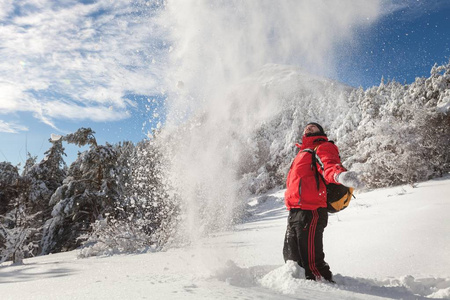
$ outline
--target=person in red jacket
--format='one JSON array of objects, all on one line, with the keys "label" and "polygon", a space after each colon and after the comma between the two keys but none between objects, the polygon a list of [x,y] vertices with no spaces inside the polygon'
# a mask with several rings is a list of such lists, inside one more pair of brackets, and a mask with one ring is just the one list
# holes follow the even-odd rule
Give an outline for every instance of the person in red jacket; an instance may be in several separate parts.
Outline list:
[{"label": "person in red jacket", "polygon": [[323,250],[323,233],[328,221],[326,187],[323,181],[316,178],[317,174],[312,166],[312,153],[304,150],[315,150],[317,155],[317,162],[323,167],[317,168],[327,183],[342,184],[349,187],[358,188],[363,187],[357,173],[346,170],[341,163],[337,146],[329,141],[321,125],[317,123],[308,123],[304,130],[301,145],[296,144],[300,149],[291,166],[287,176],[285,198],[285,204],[289,212],[288,223],[283,252],[285,260],[294,260],[305,270],[306,279],[319,281],[323,279],[334,283],[329,265],[324,260],[325,256]]}]

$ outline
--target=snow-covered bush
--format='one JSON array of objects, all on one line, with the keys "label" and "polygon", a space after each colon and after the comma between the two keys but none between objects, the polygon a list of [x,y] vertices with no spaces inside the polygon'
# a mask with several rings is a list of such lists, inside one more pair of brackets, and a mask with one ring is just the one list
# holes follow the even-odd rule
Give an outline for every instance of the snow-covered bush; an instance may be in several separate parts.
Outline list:
[{"label": "snow-covered bush", "polygon": [[149,249],[154,250],[157,246],[156,241],[152,241],[149,237],[141,228],[137,227],[132,223],[125,220],[108,219],[98,220],[92,224],[93,231],[85,236],[81,237],[84,241],[78,257],[83,258],[92,256],[109,255],[124,253],[140,253],[148,251]]},{"label": "snow-covered bush", "polygon": [[36,228],[32,226],[33,220],[39,213],[35,215],[27,215],[23,206],[21,205],[9,212],[4,216],[0,216],[0,240],[3,240],[2,245],[0,248],[0,263],[11,259],[16,264],[22,264],[23,259],[29,257],[34,256],[39,246],[38,242],[31,240],[42,228]]}]

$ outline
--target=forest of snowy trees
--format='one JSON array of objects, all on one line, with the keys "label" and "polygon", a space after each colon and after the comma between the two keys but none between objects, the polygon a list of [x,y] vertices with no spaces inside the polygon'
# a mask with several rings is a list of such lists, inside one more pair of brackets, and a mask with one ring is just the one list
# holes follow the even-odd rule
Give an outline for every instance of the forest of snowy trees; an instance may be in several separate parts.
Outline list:
[{"label": "forest of snowy trees", "polygon": [[[20,174],[19,167],[7,162],[0,162],[0,262],[11,260],[19,264],[23,258],[81,248],[80,256],[126,252],[158,251],[171,244],[179,222],[183,204],[167,175],[171,159],[166,136],[156,135],[137,144],[126,142],[114,145],[99,145],[91,128],[81,128],[74,133],[49,139],[50,147],[41,161],[29,154]],[[309,121],[317,121],[323,125],[330,138],[335,140],[340,150],[344,166],[361,173],[368,189],[406,183],[410,184],[447,174],[450,170],[450,63],[443,66],[434,66],[429,78],[418,78],[410,85],[389,81],[365,90],[344,88],[339,96],[341,109],[334,109],[336,103],[302,94],[297,94],[281,103],[287,103],[274,118],[258,125],[242,146],[236,176],[241,188],[251,194],[261,194],[273,188],[283,188],[286,173],[296,152],[294,145],[299,139],[300,128]],[[90,147],[69,166],[64,163],[64,143]]]},{"label": "forest of snowy trees", "polygon": [[246,186],[250,187],[253,193],[260,193],[284,184],[285,176],[297,149],[292,145],[299,140],[301,129],[307,122],[315,120],[322,124],[329,138],[335,141],[340,150],[341,158],[345,167],[362,173],[367,188],[385,187],[405,183],[411,184],[444,175],[450,171],[450,152],[448,151],[450,143],[450,64],[433,67],[429,78],[416,78],[415,82],[409,85],[399,83],[395,81],[383,82],[379,85],[365,90],[361,88],[348,91],[344,89],[336,96],[336,90],[332,88],[333,100],[323,101],[314,99],[307,101],[303,99],[285,102],[283,110],[270,122],[265,123],[256,130],[248,145],[246,164],[240,171],[241,175],[247,178]]},{"label": "forest of snowy trees", "polygon": [[[126,142],[115,145],[98,145],[91,128],[81,128],[76,132],[57,139],[49,140],[52,146],[45,154],[45,158],[37,164],[35,157],[29,157],[22,173],[18,174],[18,168],[6,162],[0,163],[0,200],[1,205],[0,250],[1,261],[11,259],[18,263],[25,257],[71,250],[85,244],[85,255],[92,255],[99,251],[142,251],[165,244],[169,236],[168,225],[171,218],[176,218],[177,207],[165,190],[163,164],[161,152],[149,139],[136,144]],[[80,146],[89,145],[89,149],[79,154],[77,159],[67,168],[63,160],[64,154],[63,142],[74,144]]]}]

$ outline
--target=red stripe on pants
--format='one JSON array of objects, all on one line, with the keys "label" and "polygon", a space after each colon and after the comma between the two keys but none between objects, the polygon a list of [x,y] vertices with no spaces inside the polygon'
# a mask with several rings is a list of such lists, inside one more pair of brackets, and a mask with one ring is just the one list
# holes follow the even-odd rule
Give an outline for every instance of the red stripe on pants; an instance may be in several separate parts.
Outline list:
[{"label": "red stripe on pants", "polygon": [[322,278],[320,273],[316,267],[315,260],[316,262],[315,255],[315,234],[317,226],[317,223],[319,216],[316,210],[315,210],[313,211],[312,212],[312,219],[310,224],[308,242],[309,243],[308,248],[308,253],[309,267],[311,271],[316,277],[316,279]]}]

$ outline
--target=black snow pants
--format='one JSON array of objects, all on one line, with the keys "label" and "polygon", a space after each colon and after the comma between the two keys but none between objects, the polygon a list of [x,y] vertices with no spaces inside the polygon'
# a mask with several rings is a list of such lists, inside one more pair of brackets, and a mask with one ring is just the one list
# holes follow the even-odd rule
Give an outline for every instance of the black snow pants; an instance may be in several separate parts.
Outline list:
[{"label": "black snow pants", "polygon": [[323,251],[323,233],[328,221],[328,214],[326,208],[320,208],[316,210],[311,210],[291,209],[289,213],[287,229],[285,237],[283,252],[284,260],[292,260],[297,262],[301,267],[305,269],[305,275],[306,279],[315,280],[321,280],[321,278],[329,281],[333,280],[329,265],[324,261],[325,255]]}]

